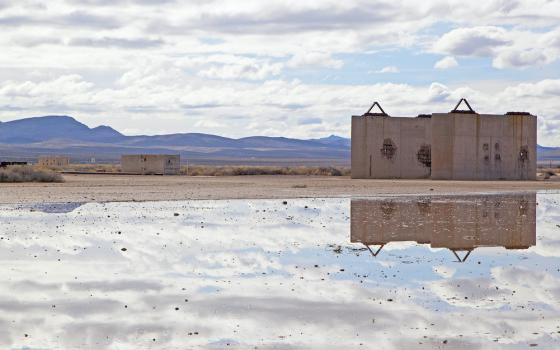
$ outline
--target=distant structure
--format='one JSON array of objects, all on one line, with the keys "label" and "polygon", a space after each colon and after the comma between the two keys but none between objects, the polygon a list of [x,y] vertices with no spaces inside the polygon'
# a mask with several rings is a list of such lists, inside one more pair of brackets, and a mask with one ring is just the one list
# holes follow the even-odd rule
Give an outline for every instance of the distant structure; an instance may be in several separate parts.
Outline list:
[{"label": "distant structure", "polygon": [[[459,261],[464,261],[473,250],[479,247],[503,247],[507,249],[527,249],[536,244],[536,194],[520,194],[522,195],[476,196],[462,197],[458,202],[448,197],[425,198],[421,200],[412,200],[408,198],[377,200],[351,200],[351,242],[364,244],[375,257],[384,246],[392,242],[412,241],[421,244],[428,244],[433,248],[446,248],[452,251]],[[459,252],[463,252],[465,257],[459,257]]]},{"label": "distant structure", "polygon": [[68,166],[70,162],[69,157],[61,156],[42,156],[38,158],[38,165],[41,166],[49,167],[54,168],[60,168]]},{"label": "distant structure", "polygon": [[[471,107],[466,99],[461,99],[454,109],[448,113],[422,114],[415,118],[399,117],[390,117],[376,101],[364,115],[352,117],[351,154],[351,178],[364,179],[370,178],[417,179],[425,178],[451,180],[536,180],[536,131],[537,117],[526,112],[509,112],[504,115],[486,114],[478,114]],[[468,109],[458,109],[463,101]],[[372,109],[377,106],[380,112],[372,113]]]},{"label": "distant structure", "polygon": [[30,164],[28,162],[14,161],[3,161],[1,162],[0,163],[0,168],[5,168],[9,166],[21,166]]},{"label": "distant structure", "polygon": [[121,155],[121,168],[122,172],[127,173],[149,175],[175,175],[180,173],[180,155],[174,155],[144,154],[139,154],[137,155]]}]

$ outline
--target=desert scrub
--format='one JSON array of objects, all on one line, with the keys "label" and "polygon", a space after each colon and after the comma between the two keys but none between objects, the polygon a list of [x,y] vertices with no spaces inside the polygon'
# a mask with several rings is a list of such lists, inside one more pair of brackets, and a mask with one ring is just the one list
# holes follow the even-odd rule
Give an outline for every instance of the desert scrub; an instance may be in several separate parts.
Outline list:
[{"label": "desert scrub", "polygon": [[3,182],[15,183],[16,182],[64,182],[63,177],[59,173],[46,169],[42,169],[27,165],[20,166],[9,166],[5,168],[0,169],[0,183]]},{"label": "desert scrub", "polygon": [[[258,166],[214,166],[192,165],[188,167],[188,175],[193,176],[232,176],[255,175],[303,175],[326,176],[342,176],[349,175],[350,172],[348,168],[338,167],[309,167],[305,166],[295,167]],[[185,175],[187,174],[187,167],[181,167],[181,173]]]}]

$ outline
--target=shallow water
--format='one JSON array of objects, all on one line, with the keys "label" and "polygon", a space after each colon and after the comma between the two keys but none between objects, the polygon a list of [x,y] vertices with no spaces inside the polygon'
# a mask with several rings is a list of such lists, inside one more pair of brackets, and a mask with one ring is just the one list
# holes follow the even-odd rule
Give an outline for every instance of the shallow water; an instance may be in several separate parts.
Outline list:
[{"label": "shallow water", "polygon": [[543,350],[560,348],[560,194],[541,193],[512,195],[403,197],[366,199],[235,200],[32,206],[0,206],[0,348],[16,349],[425,349],[523,349],[534,346]]}]

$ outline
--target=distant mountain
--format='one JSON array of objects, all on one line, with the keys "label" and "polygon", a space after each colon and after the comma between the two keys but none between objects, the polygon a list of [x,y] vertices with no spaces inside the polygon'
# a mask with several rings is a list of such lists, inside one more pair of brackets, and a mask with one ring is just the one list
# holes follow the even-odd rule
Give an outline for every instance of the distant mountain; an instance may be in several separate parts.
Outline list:
[{"label": "distant mountain", "polygon": [[560,160],[560,147],[548,147],[537,145],[537,149],[538,161],[547,163],[545,162],[551,161],[555,163],[555,164],[559,162]]},{"label": "distant mountain", "polygon": [[92,129],[68,116],[46,116],[44,117],[35,117],[6,122],[0,124],[0,142],[10,144],[21,144],[39,142],[55,139],[69,139],[86,141],[107,142],[113,142],[121,140],[126,137],[108,126],[100,126]]},{"label": "distant mountain", "polygon": [[100,161],[117,161],[121,154],[142,153],[180,153],[183,159],[198,163],[243,164],[282,164],[349,165],[350,153],[350,140],[332,135],[326,138],[306,140],[278,137],[255,136],[236,139],[200,133],[189,133],[147,136],[148,135],[126,136],[107,126],[91,128],[68,116],[47,116],[28,118],[0,123],[0,159],[9,159],[34,160],[37,156],[47,154],[62,154],[70,156],[73,161],[86,161],[93,157]]},{"label": "distant mountain", "polygon": [[330,136],[323,138],[309,140],[313,141],[328,145],[338,146],[345,147],[350,147],[351,145],[351,141],[349,138],[345,138],[338,136],[334,135],[330,135]]}]

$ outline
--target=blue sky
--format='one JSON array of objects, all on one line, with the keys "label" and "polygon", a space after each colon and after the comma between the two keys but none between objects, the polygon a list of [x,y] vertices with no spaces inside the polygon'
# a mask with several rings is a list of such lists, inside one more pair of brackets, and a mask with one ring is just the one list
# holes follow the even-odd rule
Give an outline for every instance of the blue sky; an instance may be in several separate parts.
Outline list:
[{"label": "blue sky", "polygon": [[319,1],[272,0],[268,1],[96,0],[0,1],[0,121],[50,114],[71,115],[90,126],[109,125],[126,134],[153,134],[177,132],[202,132],[234,137],[262,135],[314,138],[335,134],[349,137],[350,115],[363,113],[375,99],[392,115],[406,116],[450,110],[461,97],[467,98],[476,110],[485,113],[502,113],[508,111],[528,111],[539,116],[539,144],[559,146],[560,114],[560,1],[540,0],[494,0],[475,2],[430,0],[422,2],[410,1],[323,0]]}]

